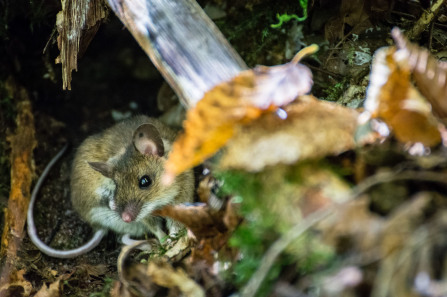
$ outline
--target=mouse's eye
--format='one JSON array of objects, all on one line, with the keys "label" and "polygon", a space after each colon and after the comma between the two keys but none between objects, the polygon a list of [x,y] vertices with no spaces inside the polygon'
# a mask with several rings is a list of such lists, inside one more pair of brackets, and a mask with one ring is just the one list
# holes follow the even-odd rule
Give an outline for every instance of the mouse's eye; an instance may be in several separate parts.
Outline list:
[{"label": "mouse's eye", "polygon": [[139,183],[139,188],[143,189],[147,188],[152,184],[152,180],[151,179],[148,175],[144,175],[144,176],[140,178]]}]

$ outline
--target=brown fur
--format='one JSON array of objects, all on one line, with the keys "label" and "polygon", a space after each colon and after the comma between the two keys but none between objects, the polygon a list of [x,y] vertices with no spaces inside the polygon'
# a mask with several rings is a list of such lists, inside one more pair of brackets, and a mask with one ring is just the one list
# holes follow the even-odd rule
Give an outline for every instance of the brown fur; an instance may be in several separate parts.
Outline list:
[{"label": "brown fur", "polygon": [[[144,116],[136,116],[117,124],[99,134],[88,137],[78,149],[73,163],[71,179],[71,197],[73,206],[85,221],[97,228],[111,229],[119,233],[128,233],[132,235],[139,235],[143,232],[151,231],[158,237],[163,235],[159,225],[159,221],[148,213],[143,219],[128,224],[121,221],[121,214],[126,208],[138,212],[145,208],[149,209],[162,207],[167,204],[175,204],[185,202],[191,202],[193,197],[194,179],[192,171],[188,171],[178,176],[173,184],[168,187],[162,186],[160,179],[164,169],[164,164],[176,135],[174,131],[167,127],[158,120]],[[154,126],[159,133],[164,144],[164,156],[142,154],[138,151],[133,142],[133,136],[136,129],[141,125],[146,123]],[[147,174],[151,178],[152,184],[146,189],[140,189],[138,184],[139,178]],[[111,171],[106,173],[107,177],[92,167],[89,163],[103,164],[103,167]],[[178,223],[171,223],[174,227],[178,230]],[[113,199],[113,209],[109,208]],[[108,210],[114,210],[115,214]],[[140,214],[136,212],[135,217]]]}]

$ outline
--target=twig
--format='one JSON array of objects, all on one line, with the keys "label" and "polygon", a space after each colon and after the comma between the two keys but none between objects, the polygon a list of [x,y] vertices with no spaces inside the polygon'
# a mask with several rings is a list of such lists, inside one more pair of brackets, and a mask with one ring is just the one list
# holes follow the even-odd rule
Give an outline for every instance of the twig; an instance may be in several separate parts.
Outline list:
[{"label": "twig", "polygon": [[439,28],[446,29],[447,29],[447,25],[439,23],[440,22],[434,22],[434,25]]},{"label": "twig", "polygon": [[447,174],[437,172],[423,171],[404,171],[399,173],[393,172],[386,172],[377,174],[370,177],[366,179],[356,186],[353,190],[351,196],[349,200],[354,199],[362,194],[368,190],[372,187],[376,185],[388,182],[398,181],[405,180],[416,180],[432,182],[441,183],[447,184]]},{"label": "twig", "polygon": [[42,54],[45,54],[48,48],[48,47],[53,40],[53,38],[56,34],[57,33],[57,29],[58,28],[54,27],[50,36],[42,52]]},{"label": "twig", "polygon": [[413,19],[417,18],[414,15],[398,11],[394,11],[394,10],[390,12],[393,14],[394,14],[402,16]]},{"label": "twig", "polygon": [[327,58],[324,64],[326,66],[328,62],[332,57],[333,54],[335,50],[339,48],[340,44],[341,46],[345,40],[353,33],[356,28],[357,30],[358,25],[362,24],[365,21],[363,21],[357,24],[351,29],[349,33],[348,33],[341,39],[330,53]]},{"label": "twig", "polygon": [[[395,283],[398,270],[403,268],[403,271],[409,271],[410,263],[415,261],[414,253],[421,248],[426,247],[429,240],[432,240],[441,232],[438,228],[437,232],[433,232],[433,228],[428,228],[424,225],[416,229],[413,233],[410,238],[405,241],[405,245],[400,252],[394,251],[384,259],[383,263],[380,266],[374,281],[374,285],[371,294],[372,297],[381,297],[392,296],[390,290]],[[406,269],[404,269],[404,265],[407,265]],[[440,294],[435,296],[441,296]]]},{"label": "twig", "polygon": [[248,283],[241,291],[243,297],[254,297],[261,284],[267,275],[271,267],[274,263],[276,259],[288,245],[316,224],[333,213],[333,208],[327,208],[314,212],[302,221],[302,222],[291,229],[277,240],[268,250],[262,259],[261,264]]},{"label": "twig", "polygon": [[306,65],[308,67],[313,70],[326,74],[330,76],[339,77],[343,77],[343,76],[337,73],[322,69],[321,68],[310,65],[307,63],[303,62],[302,64]]},{"label": "twig", "polygon": [[428,26],[433,20],[440,10],[440,9],[442,5],[447,0],[437,0],[437,1],[433,3],[431,7],[423,13],[419,19],[413,27],[408,33],[407,36],[410,40],[419,39],[419,38],[422,33]]},{"label": "twig", "polygon": [[122,282],[125,287],[129,287],[131,285],[130,284],[127,280],[124,274],[124,267],[125,261],[131,252],[136,249],[139,249],[148,251],[152,249],[152,245],[157,245],[156,240],[134,240],[131,244],[123,246],[117,260],[117,267],[119,280]]},{"label": "twig", "polygon": [[434,27],[434,22],[432,22],[430,26],[429,35],[428,51],[429,50],[431,53],[432,47],[433,31]]},{"label": "twig", "polygon": [[[310,215],[299,224],[294,227],[276,241],[268,250],[265,254],[258,269],[254,274],[246,286],[241,290],[241,296],[246,297],[253,297],[256,293],[269,271],[277,257],[282,253],[284,249],[296,239],[316,224],[330,215],[335,211],[334,208],[327,208],[315,212]],[[366,179],[354,188],[351,195],[347,201],[351,201],[374,186],[382,183],[403,180],[417,180],[447,184],[447,174],[435,172],[406,171],[398,173],[394,172],[379,173]]]},{"label": "twig", "polygon": [[301,59],[308,55],[314,54],[315,53],[319,50],[319,46],[317,44],[313,44],[311,45],[306,47],[302,49],[293,57],[292,62],[293,63],[297,64]]}]

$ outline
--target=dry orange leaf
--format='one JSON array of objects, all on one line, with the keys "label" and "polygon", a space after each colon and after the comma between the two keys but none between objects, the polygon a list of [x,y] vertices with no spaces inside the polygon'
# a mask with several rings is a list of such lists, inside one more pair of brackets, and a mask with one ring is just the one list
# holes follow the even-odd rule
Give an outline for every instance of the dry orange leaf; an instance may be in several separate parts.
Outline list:
[{"label": "dry orange leaf", "polygon": [[430,104],[428,102],[410,82],[411,68],[409,64],[409,56],[402,53],[394,47],[380,49],[376,52],[372,68],[370,84],[368,88],[365,106],[366,111],[374,118],[380,118],[390,127],[398,141],[405,143],[421,143],[427,146],[434,146],[440,143],[441,137],[438,127],[438,122],[432,113]]},{"label": "dry orange leaf", "polygon": [[44,283],[41,288],[36,294],[35,297],[58,297],[60,296],[60,292],[59,288],[60,284],[60,279],[57,279],[56,281],[52,283],[48,286]]},{"label": "dry orange leaf", "polygon": [[305,66],[298,63],[303,56],[316,52],[319,46],[313,45],[302,50],[288,63],[271,67],[259,66],[251,70],[244,71],[230,81],[219,84],[204,95],[194,108],[188,111],[184,126],[184,132],[173,145],[173,149],[165,166],[166,171],[164,181],[170,183],[176,175],[198,164],[218,151],[232,136],[236,125],[248,123],[257,118],[263,113],[274,110],[278,107],[291,102],[298,96],[303,95],[309,92],[313,84],[311,71]]},{"label": "dry orange leaf", "polygon": [[231,202],[233,200],[228,200],[223,208],[218,210],[214,209],[203,203],[199,205],[170,205],[166,206],[161,209],[154,211],[154,214],[170,218],[182,223],[199,243],[192,246],[191,251],[191,262],[196,263],[205,261],[211,267],[216,260],[216,254],[220,252],[226,245],[233,232],[242,220],[238,213],[239,204]]},{"label": "dry orange leaf", "polygon": [[173,268],[171,264],[161,261],[156,262],[151,260],[148,264],[146,273],[153,282],[160,286],[173,289],[179,289],[183,293],[182,296],[193,297],[205,297],[205,293],[204,289],[188,276],[186,272],[181,268]]},{"label": "dry orange leaf", "polygon": [[399,52],[403,55],[407,56],[410,69],[414,75],[414,78],[419,89],[431,104],[433,108],[433,113],[443,120],[445,124],[447,121],[447,62],[443,62],[438,60],[427,50],[409,42],[398,28],[394,28],[391,33]]},{"label": "dry orange leaf", "polygon": [[31,282],[27,280],[24,276],[26,272],[24,269],[20,269],[22,270],[14,271],[6,271],[10,273],[4,277],[2,274],[2,281],[0,284],[0,296],[12,296],[10,289],[16,287],[22,287],[23,289],[23,293],[22,291],[21,296],[30,296],[31,292],[32,292],[33,286]]},{"label": "dry orange leaf", "polygon": [[355,147],[354,135],[357,125],[358,112],[352,109],[341,106],[334,103],[320,100],[312,96],[301,96],[299,101],[293,103],[284,108],[283,113],[286,118],[282,118],[273,113],[263,115],[249,124],[240,127],[235,131],[235,135],[228,143],[220,162],[220,166],[224,168],[239,169],[254,172],[262,171],[265,167],[280,164],[293,164],[300,160],[320,158],[329,155],[336,155]]},{"label": "dry orange leaf", "polygon": [[239,206],[231,202],[231,200],[226,202],[225,207],[219,210],[214,210],[204,203],[199,204],[201,205],[186,205],[182,204],[176,205],[168,205],[160,209],[154,211],[154,214],[173,219],[183,224],[199,239],[211,237],[214,237],[222,233],[231,233],[237,226],[241,219],[238,215],[236,210]]}]

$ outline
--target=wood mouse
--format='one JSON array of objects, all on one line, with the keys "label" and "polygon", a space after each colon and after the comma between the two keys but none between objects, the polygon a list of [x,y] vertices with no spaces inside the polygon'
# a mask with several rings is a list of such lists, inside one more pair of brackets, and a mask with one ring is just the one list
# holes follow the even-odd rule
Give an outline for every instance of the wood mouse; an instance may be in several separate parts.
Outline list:
[{"label": "wood mouse", "polygon": [[[194,178],[192,170],[185,172],[177,177],[172,185],[165,187],[160,180],[164,170],[164,164],[171,149],[172,143],[176,136],[175,132],[156,119],[140,115],[120,122],[98,134],[88,137],[77,150],[72,167],[70,187],[71,191],[71,201],[74,208],[84,220],[97,230],[91,240],[79,248],[65,251],[53,249],[45,244],[38,238],[32,215],[37,194],[42,183],[51,167],[63,153],[64,148],[50,162],[37,182],[32,194],[28,214],[28,234],[35,245],[44,253],[51,256],[61,258],[71,258],[85,253],[97,246],[108,230],[132,236],[141,236],[148,233],[152,233],[159,239],[166,236],[162,226],[162,218],[151,216],[152,211],[169,204],[193,202]],[[169,234],[174,234],[182,228],[181,224],[166,218]]]}]

